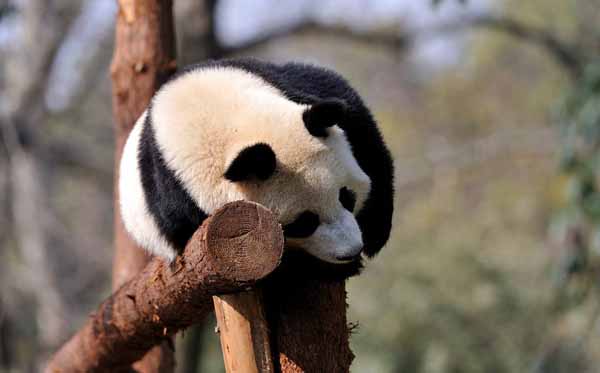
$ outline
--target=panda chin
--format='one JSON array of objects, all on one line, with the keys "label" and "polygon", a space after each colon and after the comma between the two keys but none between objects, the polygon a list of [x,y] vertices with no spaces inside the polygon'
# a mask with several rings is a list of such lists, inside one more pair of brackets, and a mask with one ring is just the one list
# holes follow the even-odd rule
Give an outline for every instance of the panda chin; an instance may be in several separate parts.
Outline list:
[{"label": "panda chin", "polygon": [[356,256],[356,260],[342,262],[337,260],[324,260],[313,255],[304,250],[297,247],[290,247],[286,245],[286,249],[283,256],[281,264],[273,274],[274,281],[268,281],[271,285],[275,284],[282,287],[282,291],[289,291],[288,286],[308,280],[328,281],[342,281],[350,277],[360,274],[363,268],[363,259],[361,255]]},{"label": "panda chin", "polygon": [[[286,249],[290,251],[303,252],[323,262],[334,264],[346,264],[359,261],[362,259],[362,243],[359,247],[346,250],[318,250],[315,246],[307,245],[302,245],[301,240],[297,239],[286,239]],[[336,252],[343,253],[352,253],[349,255],[340,254],[339,257],[335,255]]]},{"label": "panda chin", "polygon": [[324,255],[320,252],[316,252],[316,253],[308,251],[311,255],[325,262],[333,264],[345,264],[357,261],[361,259],[361,250],[344,250],[344,252],[358,252],[357,254],[340,256]]}]

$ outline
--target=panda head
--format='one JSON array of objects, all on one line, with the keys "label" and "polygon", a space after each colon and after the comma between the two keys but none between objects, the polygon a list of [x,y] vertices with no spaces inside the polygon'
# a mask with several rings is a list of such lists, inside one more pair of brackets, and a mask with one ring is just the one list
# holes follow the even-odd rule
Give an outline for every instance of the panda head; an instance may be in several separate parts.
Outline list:
[{"label": "panda head", "polygon": [[[336,124],[345,120],[346,106],[343,101],[332,99],[319,102],[296,111],[295,116],[289,116],[287,126],[297,128],[293,133],[285,130],[288,139],[281,138],[273,133],[264,133],[261,142],[245,145],[233,151],[232,159],[226,161],[224,177],[234,190],[242,195],[244,199],[255,201],[268,207],[278,215],[283,227],[288,247],[302,249],[325,262],[340,263],[357,260],[363,248],[362,234],[354,213],[362,208],[369,191],[370,181],[353,158],[350,147],[343,132]],[[285,125],[277,119],[272,130],[277,132]]]},{"label": "panda head", "polygon": [[226,203],[238,200],[254,201],[267,207],[275,213],[283,227],[287,248],[303,250],[327,263],[344,263],[358,261],[363,247],[363,233],[356,217],[364,207],[372,188],[372,181],[358,164],[342,125],[348,119],[349,107],[345,101],[337,98],[313,99],[311,105],[292,101],[278,89],[256,75],[242,69],[230,67],[194,69],[167,83],[155,96],[150,107],[135,126],[125,148],[121,168],[120,192],[122,217],[127,229],[139,244],[154,253],[172,260],[205,217]]}]

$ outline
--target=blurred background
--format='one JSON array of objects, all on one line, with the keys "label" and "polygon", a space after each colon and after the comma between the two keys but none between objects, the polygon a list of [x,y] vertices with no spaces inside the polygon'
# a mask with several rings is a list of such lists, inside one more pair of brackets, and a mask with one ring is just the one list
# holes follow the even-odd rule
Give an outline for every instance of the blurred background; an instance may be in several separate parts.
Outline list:
[{"label": "blurred background", "polygon": [[[179,66],[209,58],[245,55],[281,62],[291,60],[312,62],[331,67],[347,77],[373,110],[395,159],[397,196],[394,232],[385,250],[369,264],[363,275],[349,280],[349,317],[355,327],[351,342],[356,357],[352,372],[478,373],[501,372],[599,372],[600,357],[600,0],[255,0],[175,0]],[[112,252],[112,197],[113,143],[109,67],[112,51],[116,0],[0,0],[0,372],[36,372],[47,357],[79,327],[101,299],[109,295]],[[222,359],[213,319],[203,326],[191,329],[178,338],[178,372],[223,372]]]}]

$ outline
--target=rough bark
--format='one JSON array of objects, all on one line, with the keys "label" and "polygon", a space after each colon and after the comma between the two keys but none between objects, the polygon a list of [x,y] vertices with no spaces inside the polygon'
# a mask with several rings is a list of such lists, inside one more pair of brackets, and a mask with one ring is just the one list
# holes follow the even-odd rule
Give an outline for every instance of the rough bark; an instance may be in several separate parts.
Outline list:
[{"label": "rough bark", "polygon": [[347,323],[346,312],[347,307],[345,285],[344,281],[333,282],[314,279],[304,279],[283,282],[278,276],[269,281],[265,289],[265,299],[267,316],[272,332],[271,342],[276,364],[280,364],[276,369],[282,373],[319,372],[348,372],[354,357],[349,345],[350,328]]},{"label": "rough bark", "polygon": [[279,263],[283,250],[283,233],[275,217],[265,208],[257,204],[239,201],[226,205],[205,221],[189,242],[183,254],[171,265],[159,258],[153,259],[140,274],[126,284],[101,304],[97,311],[80,330],[51,360],[46,372],[89,372],[126,371],[128,366],[142,356],[150,347],[159,343],[180,330],[200,321],[212,307],[211,296],[244,290],[273,271]]},{"label": "rough bark", "polygon": [[263,304],[259,290],[251,290],[242,293],[217,296],[213,298],[214,302],[225,366],[227,373],[274,373],[274,369],[269,339],[269,331],[266,320]]},{"label": "rough bark", "polygon": [[[119,11],[116,28],[115,50],[111,67],[111,74],[113,86],[113,108],[115,120],[115,180],[118,180],[118,166],[125,141],[136,120],[146,108],[156,90],[176,70],[171,0],[119,0]],[[113,282],[115,289],[134,276],[146,263],[148,259],[144,253],[130,238],[125,231],[118,210],[118,191],[115,187],[115,253]]]},{"label": "rough bark", "polygon": [[[131,239],[125,231],[119,212],[119,197],[116,185],[119,175],[119,162],[126,139],[135,122],[147,106],[156,90],[176,69],[175,50],[175,43],[171,0],[119,0],[119,11],[116,25],[114,57],[111,66],[111,74],[113,86],[113,108],[115,120],[115,152],[114,245],[115,251],[113,263],[113,290],[118,288],[137,274],[147,264],[149,257]],[[150,351],[147,357],[134,367],[141,372],[168,372],[173,370],[174,362],[172,351],[165,344]]]}]

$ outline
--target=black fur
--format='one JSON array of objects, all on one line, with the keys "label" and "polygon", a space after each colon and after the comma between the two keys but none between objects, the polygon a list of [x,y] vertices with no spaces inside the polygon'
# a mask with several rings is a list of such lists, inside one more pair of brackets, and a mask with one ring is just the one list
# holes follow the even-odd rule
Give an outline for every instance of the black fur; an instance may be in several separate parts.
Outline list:
[{"label": "black fur", "polygon": [[167,167],[155,140],[151,117],[153,109],[150,107],[144,123],[139,145],[138,159],[140,168],[141,177],[147,205],[160,231],[171,244],[180,252],[184,249],[187,242],[202,222],[207,217],[206,213],[199,208],[183,187],[172,170]]},{"label": "black fur", "polygon": [[327,131],[325,129],[344,121],[347,109],[347,105],[343,101],[336,99],[327,99],[329,100],[320,101],[313,105],[303,113],[303,120],[308,131],[315,137],[327,137]]},{"label": "black fur", "polygon": [[229,180],[235,182],[253,179],[266,180],[274,173],[276,166],[276,155],[269,145],[263,143],[259,143],[248,147],[242,150],[232,162],[228,168],[224,176]]}]

